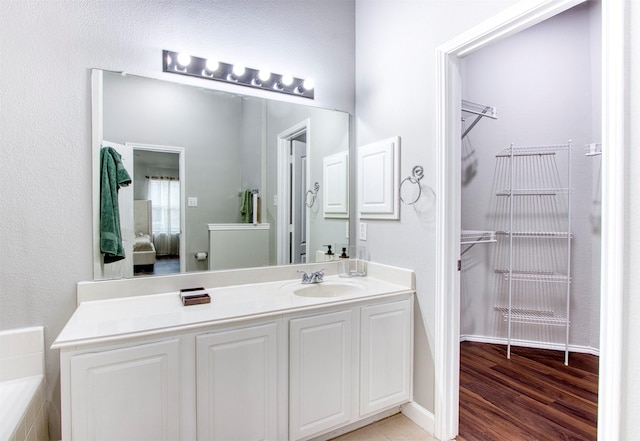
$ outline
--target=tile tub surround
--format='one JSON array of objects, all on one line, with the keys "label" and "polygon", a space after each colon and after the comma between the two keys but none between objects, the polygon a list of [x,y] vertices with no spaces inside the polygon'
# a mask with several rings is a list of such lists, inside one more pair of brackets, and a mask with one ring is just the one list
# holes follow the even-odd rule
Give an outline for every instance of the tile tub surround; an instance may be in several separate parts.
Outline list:
[{"label": "tile tub surround", "polygon": [[0,332],[0,441],[49,440],[47,417],[46,402],[44,395],[44,332],[42,327],[32,327],[23,329],[9,330]]},{"label": "tile tub surround", "polygon": [[0,382],[9,381],[32,376],[43,375],[44,371],[44,331],[42,327],[32,327],[19,329],[0,331]]}]

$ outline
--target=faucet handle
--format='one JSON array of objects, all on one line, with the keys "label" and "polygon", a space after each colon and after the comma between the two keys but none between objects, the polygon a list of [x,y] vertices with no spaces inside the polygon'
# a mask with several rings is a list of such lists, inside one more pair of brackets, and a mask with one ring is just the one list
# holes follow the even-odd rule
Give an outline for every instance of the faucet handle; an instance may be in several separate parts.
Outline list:
[{"label": "faucet handle", "polygon": [[302,278],[302,282],[305,283],[306,283],[312,280],[313,276],[313,273],[307,273],[306,271],[302,270],[297,270],[297,273],[301,273],[303,274]]}]

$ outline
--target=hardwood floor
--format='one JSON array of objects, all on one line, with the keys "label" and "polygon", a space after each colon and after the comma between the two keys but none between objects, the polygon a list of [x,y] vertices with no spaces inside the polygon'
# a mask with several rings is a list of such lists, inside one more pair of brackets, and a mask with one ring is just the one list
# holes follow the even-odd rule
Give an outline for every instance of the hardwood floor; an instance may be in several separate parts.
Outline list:
[{"label": "hardwood floor", "polygon": [[510,360],[506,359],[506,346],[471,342],[462,342],[461,346],[460,387],[460,434],[457,439],[461,441],[570,440],[596,440],[598,369],[598,356],[571,352],[568,366],[563,365],[564,353],[557,351],[512,347]]}]

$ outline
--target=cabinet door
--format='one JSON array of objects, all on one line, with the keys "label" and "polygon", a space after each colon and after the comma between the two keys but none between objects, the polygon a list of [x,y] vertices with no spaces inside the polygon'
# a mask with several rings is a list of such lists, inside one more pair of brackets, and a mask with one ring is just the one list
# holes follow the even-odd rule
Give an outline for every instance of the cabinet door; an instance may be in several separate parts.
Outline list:
[{"label": "cabinet door", "polygon": [[290,439],[300,439],[349,421],[352,396],[351,370],[352,362],[352,314],[350,310],[290,320]]},{"label": "cabinet door", "polygon": [[262,325],[196,336],[197,380],[197,439],[202,440],[275,440],[277,435],[277,322]]},{"label": "cabinet door", "polygon": [[150,440],[179,440],[179,386],[180,382],[179,361],[179,339],[172,339],[167,341],[73,356],[71,360],[71,388],[72,440],[134,440],[139,441]]},{"label": "cabinet door", "polygon": [[402,301],[362,307],[361,312],[361,339],[360,350],[361,355],[360,378],[360,415],[363,416],[408,401],[410,397],[411,380],[412,340],[411,301],[407,299]]}]

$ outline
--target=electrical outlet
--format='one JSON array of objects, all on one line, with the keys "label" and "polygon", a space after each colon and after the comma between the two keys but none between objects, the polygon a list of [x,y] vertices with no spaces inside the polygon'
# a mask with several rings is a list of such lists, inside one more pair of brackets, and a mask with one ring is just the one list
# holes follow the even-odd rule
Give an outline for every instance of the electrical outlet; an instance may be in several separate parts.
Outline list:
[{"label": "electrical outlet", "polygon": [[366,241],[367,239],[367,223],[361,222],[360,221],[359,228],[359,240]]}]

